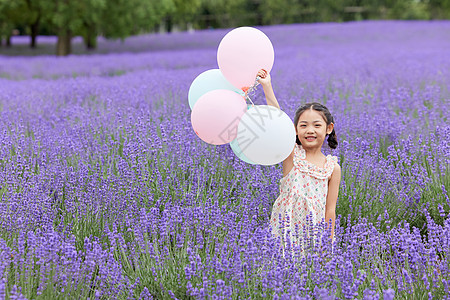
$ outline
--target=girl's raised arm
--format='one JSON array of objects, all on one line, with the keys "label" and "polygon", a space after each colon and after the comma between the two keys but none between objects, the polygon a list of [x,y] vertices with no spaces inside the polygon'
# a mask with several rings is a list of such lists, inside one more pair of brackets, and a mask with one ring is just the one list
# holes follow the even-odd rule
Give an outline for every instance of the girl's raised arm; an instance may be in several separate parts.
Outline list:
[{"label": "girl's raised arm", "polygon": [[279,109],[280,109],[280,107],[274,93],[271,83],[271,78],[269,73],[263,69],[262,69],[258,72],[257,76],[259,76],[258,82],[260,83],[263,88],[266,99],[268,105],[273,106]]},{"label": "girl's raised arm", "polygon": [[[279,103],[278,102],[275,96],[271,83],[271,79],[270,74],[265,70],[263,69],[258,72],[257,76],[259,76],[258,82],[262,85],[266,99],[268,105],[273,106],[279,109],[280,109]],[[289,173],[293,167],[293,161],[294,151],[293,149],[291,153],[283,162],[283,177],[289,174]]]}]

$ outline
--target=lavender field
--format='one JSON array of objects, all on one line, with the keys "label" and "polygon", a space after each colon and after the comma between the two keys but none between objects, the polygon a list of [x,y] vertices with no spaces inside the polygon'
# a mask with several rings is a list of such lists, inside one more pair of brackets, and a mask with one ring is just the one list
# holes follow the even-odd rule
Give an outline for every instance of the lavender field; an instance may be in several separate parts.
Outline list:
[{"label": "lavender field", "polygon": [[[100,40],[97,53],[65,57],[43,56],[0,56],[0,299],[410,299],[450,299],[450,97],[450,22],[412,22],[385,21],[333,24],[284,25],[260,28],[272,41],[276,55],[271,79],[281,108],[292,118],[297,107],[306,102],[317,101],[325,104],[334,116],[339,146],[335,151],[324,147],[325,153],[337,155],[343,172],[336,213],[336,240],[331,253],[329,234],[318,228],[323,243],[312,243],[305,256],[283,256],[269,230],[269,218],[282,175],[281,164],[273,166],[254,166],[239,160],[228,145],[214,146],[201,142],[192,129],[187,95],[191,82],[199,73],[217,67],[216,54],[219,42],[229,30],[219,30],[133,37],[122,43]],[[266,104],[260,87],[252,97],[255,104]]]}]

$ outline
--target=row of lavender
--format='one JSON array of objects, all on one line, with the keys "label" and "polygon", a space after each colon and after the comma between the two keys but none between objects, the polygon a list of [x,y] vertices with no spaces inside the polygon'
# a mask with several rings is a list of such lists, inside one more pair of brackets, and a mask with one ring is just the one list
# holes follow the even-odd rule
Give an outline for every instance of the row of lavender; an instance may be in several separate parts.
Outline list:
[{"label": "row of lavender", "polygon": [[[444,298],[450,287],[450,251],[449,142],[450,56],[449,23],[369,22],[365,23],[275,26],[262,29],[273,40],[276,56],[272,75],[275,91],[283,110],[291,116],[299,104],[312,100],[324,102],[335,116],[339,147],[334,152],[340,159],[343,176],[337,211],[336,244],[331,248],[324,232],[322,249],[314,242],[307,257],[283,256],[267,229],[271,206],[278,195],[281,165],[266,167],[247,165],[236,158],[228,146],[211,146],[200,141],[191,128],[187,92],[194,77],[206,69],[216,68],[215,55],[217,44],[226,31],[178,34],[169,39],[157,36],[141,37],[176,46],[188,42],[199,49],[59,58],[0,58],[0,73],[9,78],[0,81],[0,297],[53,298],[188,298],[286,298],[391,299],[429,297]],[[253,97],[256,103],[264,104],[260,89]]]}]

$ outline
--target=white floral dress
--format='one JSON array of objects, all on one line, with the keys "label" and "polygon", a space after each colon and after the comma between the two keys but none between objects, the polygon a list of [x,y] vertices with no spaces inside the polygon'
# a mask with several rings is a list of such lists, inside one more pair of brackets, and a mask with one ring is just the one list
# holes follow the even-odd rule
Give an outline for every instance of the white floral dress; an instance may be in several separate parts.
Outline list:
[{"label": "white floral dress", "polygon": [[[328,189],[328,181],[332,173],[337,162],[337,156],[326,155],[326,162],[323,169],[307,161],[305,151],[302,146],[296,144],[294,149],[293,166],[292,170],[280,180],[280,194],[273,206],[270,223],[272,230],[272,234],[276,237],[280,237],[285,247],[287,242],[287,236],[289,231],[289,238],[293,247],[303,245],[299,242],[303,235],[304,226],[308,229],[306,217],[312,214],[313,225],[319,223],[325,218],[325,208]],[[298,237],[296,234],[296,224],[298,227]],[[300,251],[303,252],[303,246]]]}]

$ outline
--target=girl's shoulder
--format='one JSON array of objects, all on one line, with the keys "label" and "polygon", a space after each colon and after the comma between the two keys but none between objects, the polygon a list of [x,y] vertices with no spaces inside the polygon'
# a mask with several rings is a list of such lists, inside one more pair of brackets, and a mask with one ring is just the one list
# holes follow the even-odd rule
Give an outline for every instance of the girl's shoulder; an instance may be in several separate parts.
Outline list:
[{"label": "girl's shoulder", "polygon": [[331,164],[332,162],[333,167],[340,167],[338,163],[338,157],[330,154],[329,153],[326,157],[328,162],[329,160]]}]

